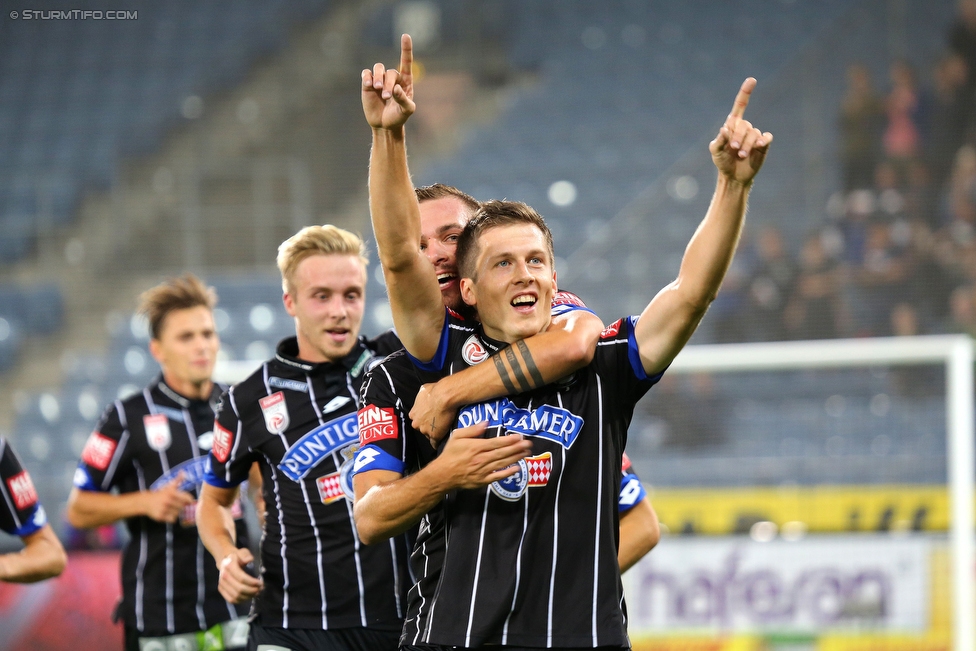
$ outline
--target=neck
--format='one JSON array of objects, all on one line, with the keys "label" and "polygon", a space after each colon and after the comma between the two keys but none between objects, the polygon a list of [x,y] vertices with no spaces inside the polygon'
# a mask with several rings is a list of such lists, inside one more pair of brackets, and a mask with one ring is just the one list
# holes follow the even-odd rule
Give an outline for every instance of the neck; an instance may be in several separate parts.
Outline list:
[{"label": "neck", "polygon": [[167,385],[179,394],[186,398],[194,400],[209,400],[211,396],[213,385],[211,380],[207,379],[200,382],[196,382],[176,377],[164,371],[163,378]]},{"label": "neck", "polygon": [[341,357],[334,359],[329,357],[311,344],[299,331],[296,335],[298,351],[298,359],[303,362],[316,364],[327,363],[337,363],[343,358]]}]

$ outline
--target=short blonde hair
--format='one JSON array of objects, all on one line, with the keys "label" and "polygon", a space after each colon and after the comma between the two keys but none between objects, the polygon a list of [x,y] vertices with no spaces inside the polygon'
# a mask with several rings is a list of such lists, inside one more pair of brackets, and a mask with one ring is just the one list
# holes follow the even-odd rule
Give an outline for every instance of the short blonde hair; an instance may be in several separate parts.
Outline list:
[{"label": "short blonde hair", "polygon": [[283,242],[278,248],[277,265],[281,273],[283,291],[288,293],[293,276],[299,264],[305,259],[314,255],[358,255],[365,269],[369,263],[365,244],[360,236],[332,225],[313,225],[304,228]]},{"label": "short blonde hair", "polygon": [[138,312],[147,318],[152,339],[159,339],[165,317],[173,311],[201,306],[213,311],[218,300],[214,289],[205,285],[201,280],[192,274],[187,273],[180,277],[168,279],[162,283],[142,293],[139,298]]}]

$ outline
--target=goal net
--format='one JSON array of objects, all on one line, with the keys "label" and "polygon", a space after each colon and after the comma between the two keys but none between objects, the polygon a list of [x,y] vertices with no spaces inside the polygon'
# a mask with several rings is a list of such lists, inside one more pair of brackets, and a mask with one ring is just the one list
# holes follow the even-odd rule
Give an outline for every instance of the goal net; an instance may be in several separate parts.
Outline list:
[{"label": "goal net", "polygon": [[637,407],[627,449],[660,517],[664,534],[658,547],[624,576],[633,649],[821,649],[831,651],[890,649],[974,650],[974,457],[973,342],[964,335],[775,343],[689,346],[679,355],[661,383]]}]

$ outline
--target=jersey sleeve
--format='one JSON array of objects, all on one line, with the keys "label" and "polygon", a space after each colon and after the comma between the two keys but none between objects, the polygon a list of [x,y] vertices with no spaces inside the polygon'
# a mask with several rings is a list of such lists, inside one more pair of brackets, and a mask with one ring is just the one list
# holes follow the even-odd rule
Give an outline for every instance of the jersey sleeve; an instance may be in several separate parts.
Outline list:
[{"label": "jersey sleeve", "polygon": [[407,464],[405,408],[398,396],[397,386],[389,364],[383,363],[370,370],[362,386],[358,422],[360,445],[353,466],[353,474],[374,470],[388,470],[404,475]]},{"label": "jersey sleeve", "polygon": [[74,477],[74,486],[82,490],[104,492],[109,491],[120,482],[120,477],[125,471],[124,459],[130,444],[130,436],[125,409],[119,401],[109,406],[103,414],[84,446],[79,464]]},{"label": "jersey sleeve", "polygon": [[35,487],[29,474],[23,467],[15,452],[5,440],[0,439],[0,511],[0,529],[10,534],[22,537],[35,533],[47,524],[46,514],[39,501]]},{"label": "jersey sleeve", "polygon": [[588,312],[595,313],[587,307],[580,297],[573,293],[568,291],[563,290],[555,293],[552,300],[551,307],[551,316],[554,317],[576,310],[582,310]]},{"label": "jersey sleeve", "polygon": [[248,479],[250,468],[256,457],[243,440],[246,436],[236,398],[236,385],[223,395],[217,408],[213,432],[214,436],[204,476],[204,482],[219,488],[232,488],[238,486]]},{"label": "jersey sleeve", "polygon": [[625,453],[622,458],[622,474],[620,491],[618,499],[618,512],[622,514],[628,511],[647,497],[646,491],[640,479],[632,469],[630,460]]},{"label": "jersey sleeve", "polygon": [[634,332],[638,317],[630,316],[618,320],[606,328],[601,334],[594,361],[601,373],[607,385],[608,395],[616,396],[619,403],[631,407],[655,384],[663,377],[664,371],[649,376],[643,368]]}]

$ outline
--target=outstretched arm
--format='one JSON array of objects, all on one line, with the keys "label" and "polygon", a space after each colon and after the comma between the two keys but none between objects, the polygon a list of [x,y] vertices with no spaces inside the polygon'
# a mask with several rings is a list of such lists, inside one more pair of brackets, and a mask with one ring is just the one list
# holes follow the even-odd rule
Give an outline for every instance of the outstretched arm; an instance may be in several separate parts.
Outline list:
[{"label": "outstretched arm", "polygon": [[22,538],[26,546],[21,551],[0,555],[0,581],[20,583],[31,583],[60,575],[67,563],[67,557],[64,548],[50,526],[46,523],[42,528]]},{"label": "outstretched arm", "polygon": [[754,178],[761,167],[773,138],[771,132],[762,133],[742,117],[756,83],[756,79],[748,78],[742,84],[730,114],[709,148],[718,172],[716,188],[709,209],[686,249],[677,279],[660,291],[642,313],[634,331],[644,369],[651,374],[664,370],[691,337],[718,292],[736,249],[744,222],[748,195]]},{"label": "outstretched arm", "polygon": [[485,423],[455,430],[439,456],[419,471],[405,477],[396,472],[387,470],[370,470],[354,476],[355,503],[354,516],[359,537],[366,544],[376,543],[405,531],[441,501],[446,493],[459,488],[469,489],[484,486],[515,473],[519,467],[511,465],[528,454],[532,443],[515,434],[488,439],[480,438],[485,430]]},{"label": "outstretched arm", "polygon": [[421,232],[420,209],[410,177],[407,162],[404,125],[414,111],[412,69],[412,43],[408,35],[403,35],[401,42],[400,70],[386,70],[382,63],[375,64],[372,70],[362,70],[362,101],[365,116],[372,129],[372,143],[369,173],[369,192],[371,219],[387,287],[396,331],[407,351],[417,359],[428,361],[435,355],[444,323],[444,308],[433,267],[421,251]]},{"label": "outstretched arm", "polygon": [[486,361],[422,387],[410,412],[412,425],[436,443],[449,431],[459,408],[465,405],[533,390],[566,376],[589,364],[594,355],[597,342],[604,326],[599,317],[587,310],[575,310],[555,317],[546,331],[515,343],[494,354]]}]

